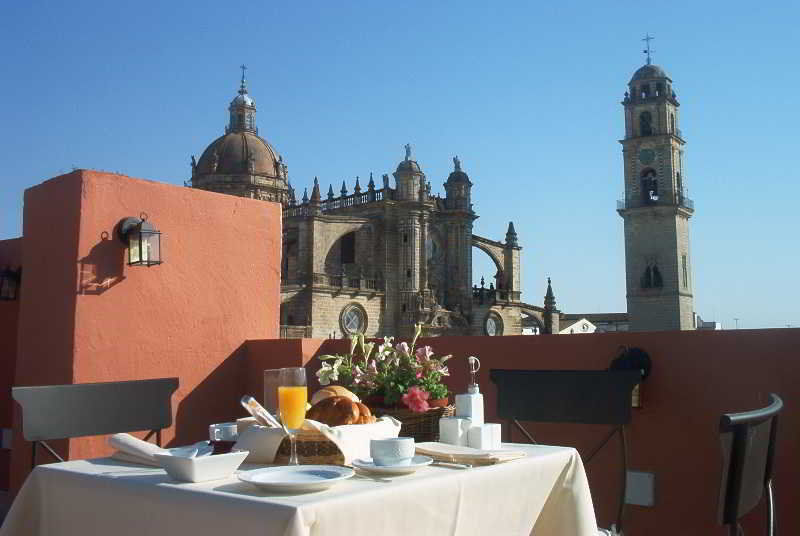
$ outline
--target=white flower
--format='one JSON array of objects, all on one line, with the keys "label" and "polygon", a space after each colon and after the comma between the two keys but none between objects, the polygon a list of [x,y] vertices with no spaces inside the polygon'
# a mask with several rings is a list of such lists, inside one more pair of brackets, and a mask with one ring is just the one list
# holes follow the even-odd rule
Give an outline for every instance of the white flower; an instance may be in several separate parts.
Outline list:
[{"label": "white flower", "polygon": [[331,381],[337,381],[339,369],[343,359],[339,358],[334,361],[333,365],[324,362],[316,374],[321,385],[329,385]]}]

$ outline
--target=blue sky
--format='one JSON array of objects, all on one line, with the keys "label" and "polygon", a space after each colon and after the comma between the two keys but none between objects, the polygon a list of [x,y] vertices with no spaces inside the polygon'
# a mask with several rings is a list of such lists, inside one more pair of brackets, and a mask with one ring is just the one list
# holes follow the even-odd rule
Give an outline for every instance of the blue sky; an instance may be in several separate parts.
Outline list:
[{"label": "blue sky", "polygon": [[[0,239],[20,236],[23,189],[76,167],[100,169],[182,185],[190,174],[189,161],[224,130],[227,105],[237,89],[240,63],[247,63],[250,90],[257,103],[259,132],[285,157],[292,182],[300,192],[318,175],[324,188],[370,175],[393,171],[407,142],[438,193],[458,154],[472,180],[477,234],[502,240],[509,220],[514,221],[523,249],[523,299],[541,304],[548,276],[552,277],[558,305],[565,313],[625,311],[623,226],[614,206],[622,191],[621,137],[623,130],[621,99],[633,71],[644,63],[641,39],[647,31],[653,36],[654,61],[669,72],[681,103],[681,127],[686,139],[685,182],[697,208],[691,227],[696,309],[703,317],[746,328],[800,326],[800,291],[797,286],[800,179],[792,157],[798,153],[800,74],[796,28],[800,8],[788,2],[576,2],[546,3],[408,2],[194,3],[15,2],[5,6],[0,24],[3,82],[0,86],[0,182]],[[475,278],[494,273],[487,256],[475,249]]]}]

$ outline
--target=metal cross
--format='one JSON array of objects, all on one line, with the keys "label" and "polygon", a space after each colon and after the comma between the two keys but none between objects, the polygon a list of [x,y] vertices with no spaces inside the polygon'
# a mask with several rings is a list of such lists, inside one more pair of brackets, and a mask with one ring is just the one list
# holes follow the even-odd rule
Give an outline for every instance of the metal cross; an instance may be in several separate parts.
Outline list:
[{"label": "metal cross", "polygon": [[650,49],[650,41],[655,39],[654,38],[654,37],[649,36],[649,33],[646,33],[646,37],[641,40],[646,42],[646,47],[643,51],[647,56],[647,65],[651,65],[651,52],[655,52]]}]

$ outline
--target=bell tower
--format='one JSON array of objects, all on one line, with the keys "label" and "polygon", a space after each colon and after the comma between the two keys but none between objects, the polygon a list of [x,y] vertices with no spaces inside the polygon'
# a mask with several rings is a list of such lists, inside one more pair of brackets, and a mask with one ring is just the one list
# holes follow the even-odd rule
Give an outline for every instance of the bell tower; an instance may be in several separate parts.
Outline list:
[{"label": "bell tower", "polygon": [[694,211],[693,201],[687,197],[683,160],[685,141],[679,126],[679,104],[670,79],[662,68],[651,63],[649,42],[652,38],[647,35],[647,63],[636,71],[630,81],[623,102],[626,134],[622,141],[624,166],[624,198],[618,202],[617,211],[624,221],[627,303],[631,331],[693,330],[693,299],[689,234],[689,221]]}]

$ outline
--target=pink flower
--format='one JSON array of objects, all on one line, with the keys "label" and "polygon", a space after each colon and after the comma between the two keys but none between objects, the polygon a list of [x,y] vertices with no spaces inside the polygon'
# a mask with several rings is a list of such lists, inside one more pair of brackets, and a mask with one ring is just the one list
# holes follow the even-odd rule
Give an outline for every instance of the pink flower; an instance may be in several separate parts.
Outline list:
[{"label": "pink flower", "polygon": [[420,371],[419,370],[416,374],[416,378],[418,378],[418,379],[422,377],[422,372]]},{"label": "pink flower", "polygon": [[402,342],[397,345],[397,346],[396,350],[400,353],[406,356],[410,355],[410,349],[407,343],[406,342]]},{"label": "pink flower", "polygon": [[430,359],[433,355],[433,351],[430,346],[425,346],[419,348],[416,352],[416,356],[422,363],[426,363],[430,361]]},{"label": "pink flower", "polygon": [[402,402],[414,412],[426,412],[430,407],[427,401],[431,395],[426,391],[416,386],[412,386],[407,393],[402,396]]},{"label": "pink flower", "polygon": [[367,369],[367,373],[371,376],[375,376],[379,373],[378,372],[375,359],[374,361],[373,359],[368,365]]}]

